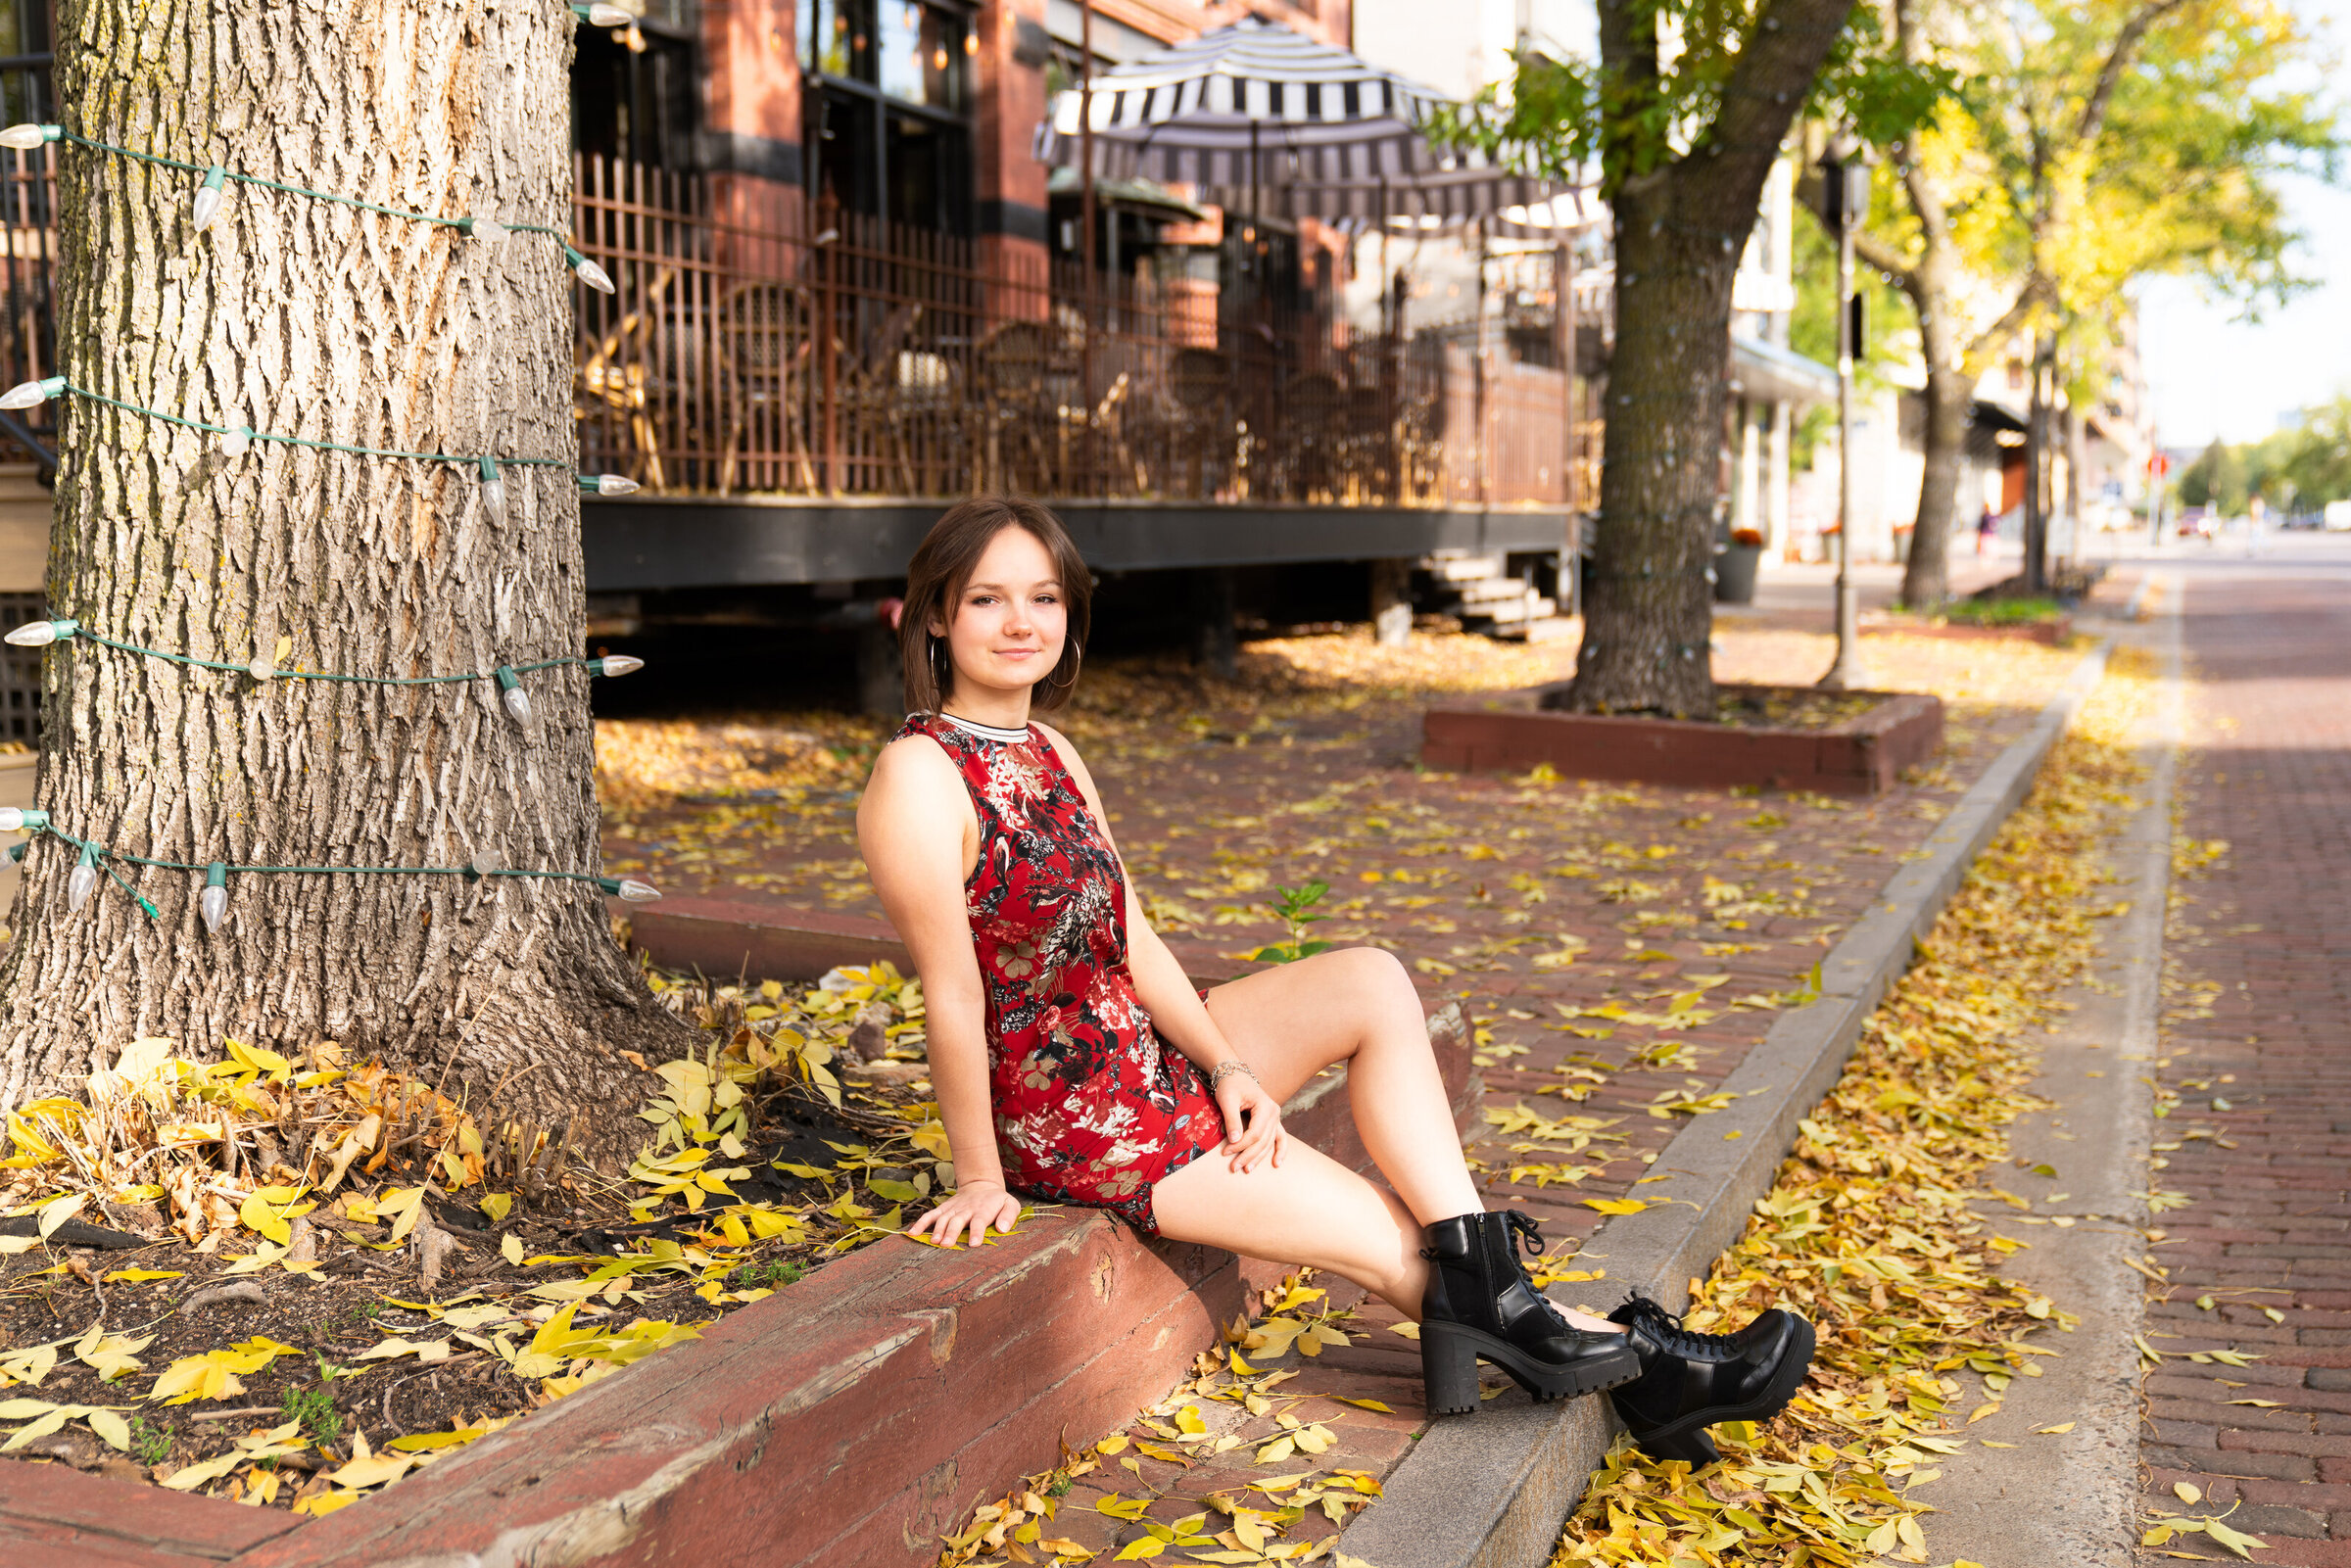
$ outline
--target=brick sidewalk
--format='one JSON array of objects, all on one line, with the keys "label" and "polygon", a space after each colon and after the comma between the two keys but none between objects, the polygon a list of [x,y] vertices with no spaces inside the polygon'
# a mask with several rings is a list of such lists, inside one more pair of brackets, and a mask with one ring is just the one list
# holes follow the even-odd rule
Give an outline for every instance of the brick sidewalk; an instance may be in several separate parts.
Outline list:
[{"label": "brick sidewalk", "polygon": [[[2310,552],[2309,565],[2207,566],[2192,573],[2185,599],[2191,723],[2181,777],[2187,838],[2229,841],[2226,856],[2177,884],[2169,938],[2160,1081],[2179,1102],[2156,1127],[2156,1185],[2191,1201],[2155,1221],[2168,1232],[2152,1254],[2172,1276],[2149,1306],[2148,1344],[2167,1358],[2145,1376],[2149,1508],[2167,1513],[2215,1514],[2270,1543],[2255,1560],[2299,1568],[2351,1568],[2351,1065],[2344,1024],[2351,1006],[2351,554],[2282,544],[2276,553]],[[2182,1358],[2223,1349],[2260,1356],[2241,1368]],[[2170,1544],[2218,1559],[2223,1553],[2192,1534]],[[2203,1492],[2203,1503],[2186,1507],[2173,1488],[2183,1482]]]}]

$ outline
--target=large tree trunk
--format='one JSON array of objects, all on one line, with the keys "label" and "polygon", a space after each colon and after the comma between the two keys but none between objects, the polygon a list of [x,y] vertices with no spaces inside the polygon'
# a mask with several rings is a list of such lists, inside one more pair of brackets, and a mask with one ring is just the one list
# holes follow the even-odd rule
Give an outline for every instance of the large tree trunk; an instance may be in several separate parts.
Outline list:
[{"label": "large tree trunk", "polygon": [[1607,386],[1600,504],[1583,636],[1570,701],[1581,712],[1657,712],[1711,719],[1716,707],[1708,654],[1711,615],[1710,565],[1719,484],[1731,287],[1740,250],[1717,230],[1735,228],[1742,243],[1755,212],[1752,201],[1727,224],[1717,215],[1702,226],[1677,212],[1674,189],[1662,182],[1639,193],[1620,193],[1614,205],[1616,332]]},{"label": "large tree trunk", "polygon": [[[1935,332],[1922,330],[1927,350],[1928,374],[1921,493],[1900,594],[1904,605],[1929,608],[1950,598],[1948,553],[1973,392],[1966,375],[1948,358],[1936,355]],[[1924,330],[1930,317],[1921,311],[1921,323]],[[1946,325],[1940,335],[1950,336]]]},{"label": "large tree trunk", "polygon": [[[578,653],[585,617],[572,427],[570,273],[551,236],[498,241],[235,182],[211,232],[191,230],[195,176],[59,143],[59,368],[78,386],[189,418],[374,448],[559,458],[561,466],[507,466],[505,519],[490,516],[470,469],[262,443],[232,457],[216,438],[77,398],[66,410],[49,586],[53,614],[153,647],[241,664],[292,639],[288,668],[412,677],[483,670]],[[432,875],[232,875],[228,921],[216,936],[198,919],[202,874],[117,867],[162,913],[153,921],[110,880],[69,913],[70,844],[34,838],[0,977],[0,1104],[67,1084],[138,1035],[169,1035],[200,1056],[230,1039],[296,1047],[323,1039],[482,1091],[504,1085],[497,1111],[552,1124],[576,1112],[593,1119],[597,1154],[622,1153],[642,1078],[617,1051],[673,1043],[680,1033],[636,982],[592,881]],[[38,799],[60,829],[117,851],[199,864],[599,869],[587,672],[575,666],[524,676],[537,717],[514,725],[492,683],[390,688],[213,673],[72,641],[48,652]],[[392,0],[329,9],[245,0],[69,0],[59,8],[58,93],[67,127],[104,141],[415,211],[568,226],[568,7]]]},{"label": "large tree trunk", "polygon": [[[1607,395],[1602,482],[1590,596],[1569,703],[1580,711],[1659,712],[1711,719],[1717,707],[1708,655],[1712,600],[1707,578],[1719,488],[1732,279],[1757,214],[1762,187],[1786,134],[1852,9],[1849,0],[1766,0],[1720,93],[1721,109],[1691,149],[1649,172],[1629,172],[1624,150],[1604,154],[1614,219],[1616,335]],[[1659,67],[1658,11],[1642,0],[1598,0],[1602,62],[1616,78],[1611,116],[1627,126],[1638,124]]]}]

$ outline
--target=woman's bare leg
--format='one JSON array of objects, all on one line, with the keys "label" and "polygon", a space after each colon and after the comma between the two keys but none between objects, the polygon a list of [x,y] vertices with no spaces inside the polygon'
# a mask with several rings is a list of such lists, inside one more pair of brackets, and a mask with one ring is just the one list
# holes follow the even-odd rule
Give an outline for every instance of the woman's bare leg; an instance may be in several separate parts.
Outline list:
[{"label": "woman's bare leg", "polygon": [[1213,1245],[1247,1256],[1328,1270],[1363,1286],[1416,1321],[1430,1264],[1418,1256],[1422,1228],[1394,1195],[1309,1146],[1292,1141],[1283,1149],[1279,1165],[1269,1164],[1242,1174],[1210,1151],[1160,1181],[1153,1191],[1154,1214],[1162,1234],[1176,1240]]},{"label": "woman's bare leg", "polygon": [[[1348,1278],[1417,1320],[1429,1266],[1420,1256],[1424,1224],[1485,1208],[1466,1168],[1415,989],[1392,954],[1364,948],[1326,953],[1216,987],[1207,998],[1212,1018],[1271,1094],[1285,1101],[1323,1067],[1348,1062],[1351,1108],[1367,1152],[1396,1190],[1379,1186],[1293,1139],[1279,1161],[1243,1175],[1211,1152],[1161,1181],[1154,1191],[1155,1216],[1163,1234],[1258,1258],[1323,1268]],[[1597,1333],[1621,1331],[1607,1320],[1568,1310],[1569,1321]]]},{"label": "woman's bare leg", "polygon": [[1209,992],[1208,1011],[1232,1046],[1271,1096],[1285,1102],[1320,1069],[1345,1061],[1352,1113],[1367,1151],[1415,1218],[1422,1224],[1484,1209],[1465,1164],[1416,991],[1400,962],[1380,948],[1356,948],[1326,953],[1242,977]]}]

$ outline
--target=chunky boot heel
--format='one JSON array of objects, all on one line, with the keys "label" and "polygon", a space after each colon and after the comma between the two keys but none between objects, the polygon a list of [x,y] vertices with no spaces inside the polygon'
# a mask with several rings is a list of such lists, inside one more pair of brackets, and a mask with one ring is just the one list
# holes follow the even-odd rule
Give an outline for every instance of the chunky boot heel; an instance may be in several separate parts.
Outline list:
[{"label": "chunky boot heel", "polygon": [[1769,1309],[1737,1333],[1721,1335],[1692,1332],[1655,1302],[1635,1295],[1609,1316],[1624,1327],[1642,1367],[1640,1378],[1612,1391],[1613,1403],[1640,1448],[1654,1458],[1684,1460],[1699,1468],[1719,1458],[1704,1429],[1727,1420],[1766,1420],[1785,1407],[1807,1374],[1815,1347],[1814,1329],[1804,1318],[1781,1308]]},{"label": "chunky boot heel", "polygon": [[1537,1224],[1520,1212],[1464,1214],[1430,1224],[1422,1255],[1434,1263],[1425,1293],[1420,1336],[1430,1413],[1460,1413],[1479,1406],[1475,1363],[1482,1359],[1502,1369],[1534,1398],[1544,1402],[1607,1389],[1639,1376],[1640,1362],[1623,1335],[1576,1330],[1531,1283],[1517,1258],[1520,1243],[1539,1251]]},{"label": "chunky boot heel", "polygon": [[1446,1323],[1425,1323],[1421,1331],[1420,1346],[1427,1412],[1431,1415],[1469,1413],[1481,1403],[1475,1346]]}]

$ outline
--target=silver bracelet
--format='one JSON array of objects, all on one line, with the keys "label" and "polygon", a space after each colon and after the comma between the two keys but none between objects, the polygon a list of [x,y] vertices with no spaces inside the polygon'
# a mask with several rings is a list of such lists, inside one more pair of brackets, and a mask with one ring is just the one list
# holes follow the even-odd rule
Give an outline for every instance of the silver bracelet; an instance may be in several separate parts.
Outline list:
[{"label": "silver bracelet", "polygon": [[1235,1073],[1245,1073],[1257,1082],[1253,1069],[1246,1064],[1236,1059],[1229,1059],[1216,1066],[1209,1077],[1209,1089],[1212,1094],[1218,1092],[1225,1078]]}]

